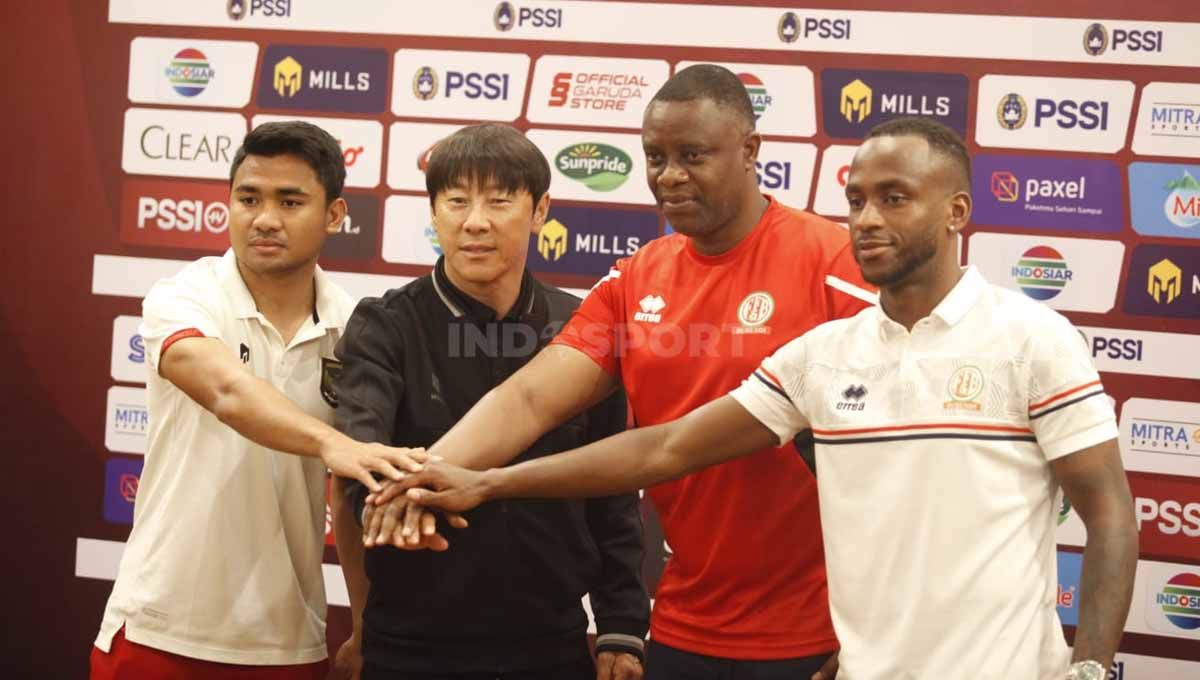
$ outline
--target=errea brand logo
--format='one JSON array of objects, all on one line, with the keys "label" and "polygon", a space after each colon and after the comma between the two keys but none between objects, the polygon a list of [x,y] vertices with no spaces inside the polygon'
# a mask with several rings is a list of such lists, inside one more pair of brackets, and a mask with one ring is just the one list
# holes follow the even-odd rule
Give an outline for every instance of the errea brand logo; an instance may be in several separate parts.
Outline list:
[{"label": "errea brand logo", "polygon": [[638,302],[640,311],[634,313],[634,320],[651,323],[660,323],[662,319],[661,311],[665,308],[666,303],[662,297],[658,295],[647,295]]}]

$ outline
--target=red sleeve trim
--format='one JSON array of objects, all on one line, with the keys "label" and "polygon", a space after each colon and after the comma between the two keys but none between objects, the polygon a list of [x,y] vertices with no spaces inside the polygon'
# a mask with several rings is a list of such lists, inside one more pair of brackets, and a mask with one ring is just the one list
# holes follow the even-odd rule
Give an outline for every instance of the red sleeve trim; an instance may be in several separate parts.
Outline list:
[{"label": "red sleeve trim", "polygon": [[205,337],[203,333],[198,329],[194,328],[189,328],[175,332],[164,340],[159,355],[159,362],[170,347],[176,342],[183,339],[193,337]]},{"label": "red sleeve trim", "polygon": [[1029,405],[1030,411],[1036,410],[1053,402],[1062,399],[1075,393],[1090,387],[1096,386],[1101,384],[1099,380],[1096,380],[1062,392],[1047,398],[1040,402]]}]

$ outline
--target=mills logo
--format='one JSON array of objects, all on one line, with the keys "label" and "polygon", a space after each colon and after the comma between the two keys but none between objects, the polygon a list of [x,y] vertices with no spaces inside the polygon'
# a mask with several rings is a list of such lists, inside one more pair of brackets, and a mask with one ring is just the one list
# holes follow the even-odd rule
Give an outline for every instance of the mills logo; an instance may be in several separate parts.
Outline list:
[{"label": "mills logo", "polygon": [[1002,128],[1008,130],[1015,130],[1021,128],[1026,122],[1028,110],[1025,100],[1017,93],[1008,93],[1001,99],[997,107],[997,120]]},{"label": "mills logo", "polygon": [[1051,299],[1058,295],[1072,279],[1073,273],[1060,252],[1048,246],[1036,246],[1026,251],[1018,262],[1012,269],[1012,275],[1023,292],[1031,298],[1042,301]]},{"label": "mills logo", "polygon": [[1190,631],[1200,629],[1200,575],[1185,572],[1172,577],[1155,596],[1155,601],[1169,622],[1178,628]]},{"label": "mills logo", "polygon": [[872,89],[861,80],[857,79],[841,88],[840,107],[841,115],[849,122],[861,122],[870,115],[872,108]]},{"label": "mills logo", "polygon": [[770,107],[772,100],[763,81],[752,73],[739,73],[738,76],[742,82],[751,100],[756,120],[760,119],[763,114]]},{"label": "mills logo", "polygon": [[542,258],[548,261],[556,261],[562,258],[567,251],[570,232],[566,225],[556,219],[551,219],[543,225],[538,235],[538,252]]},{"label": "mills logo", "polygon": [[555,165],[562,174],[583,184],[593,191],[604,192],[612,191],[623,185],[628,180],[632,167],[632,161],[629,155],[617,147],[599,143],[580,143],[565,148],[556,155]]},{"label": "mills logo", "polygon": [[292,57],[289,56],[275,64],[274,71],[274,89],[280,96],[290,98],[295,96],[302,86],[303,66]]},{"label": "mills logo", "polygon": [[1169,304],[1179,297],[1182,288],[1183,280],[1182,270],[1171,260],[1165,258],[1149,268],[1146,292],[1158,304]]},{"label": "mills logo", "polygon": [[176,53],[164,72],[176,93],[186,97],[195,97],[204,91],[215,74],[206,56],[199,50],[191,48],[186,48]]}]

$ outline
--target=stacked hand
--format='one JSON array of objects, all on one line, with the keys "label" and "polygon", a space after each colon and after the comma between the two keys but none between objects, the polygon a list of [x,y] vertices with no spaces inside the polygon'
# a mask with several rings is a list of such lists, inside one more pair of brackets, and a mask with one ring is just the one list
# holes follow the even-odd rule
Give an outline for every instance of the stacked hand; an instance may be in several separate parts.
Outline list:
[{"label": "stacked hand", "polygon": [[449,543],[437,530],[434,509],[443,510],[450,526],[460,529],[469,525],[459,513],[477,507],[485,498],[485,474],[451,465],[439,459],[426,457],[417,470],[395,482],[387,482],[379,492],[368,495],[363,517],[363,540],[366,547],[389,545],[409,550],[428,549],[442,551],[448,549]]},{"label": "stacked hand", "polygon": [[400,480],[408,473],[419,471],[422,464],[429,460],[429,456],[424,449],[416,448],[391,447],[376,443],[362,443],[340,435],[323,445],[320,451],[320,456],[325,465],[337,475],[349,479],[356,479],[373,492],[378,492],[383,488],[371,473],[377,473],[389,480]]}]

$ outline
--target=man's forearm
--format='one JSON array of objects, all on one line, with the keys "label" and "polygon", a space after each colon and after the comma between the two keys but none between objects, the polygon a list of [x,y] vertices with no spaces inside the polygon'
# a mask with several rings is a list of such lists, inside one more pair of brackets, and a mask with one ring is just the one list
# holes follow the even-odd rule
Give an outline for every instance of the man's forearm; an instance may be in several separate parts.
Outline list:
[{"label": "man's forearm", "polygon": [[537,439],[557,424],[546,417],[545,413],[529,403],[520,386],[511,380],[493,389],[480,399],[454,427],[429,449],[430,456],[440,456],[452,464],[471,469],[481,470],[505,465],[522,452],[530,448]]},{"label": "man's forearm", "polygon": [[353,633],[361,638],[362,615],[369,587],[364,565],[364,548],[361,536],[361,529],[355,517],[355,504],[351,495],[355,482],[334,475],[333,491],[331,500],[336,548],[346,584],[350,602],[353,626]]},{"label": "man's forearm", "polygon": [[1104,522],[1088,527],[1088,536],[1083,558],[1079,602],[1079,623],[1076,630],[1073,658],[1077,660],[1094,659],[1109,668],[1117,650],[1128,613],[1138,555],[1138,540],[1136,526],[1129,518],[1111,517]]},{"label": "man's forearm", "polygon": [[220,386],[208,408],[221,421],[251,441],[271,449],[303,456],[320,457],[323,450],[340,442],[349,443],[348,439],[329,425],[307,413],[267,382],[247,373],[233,377]]}]

